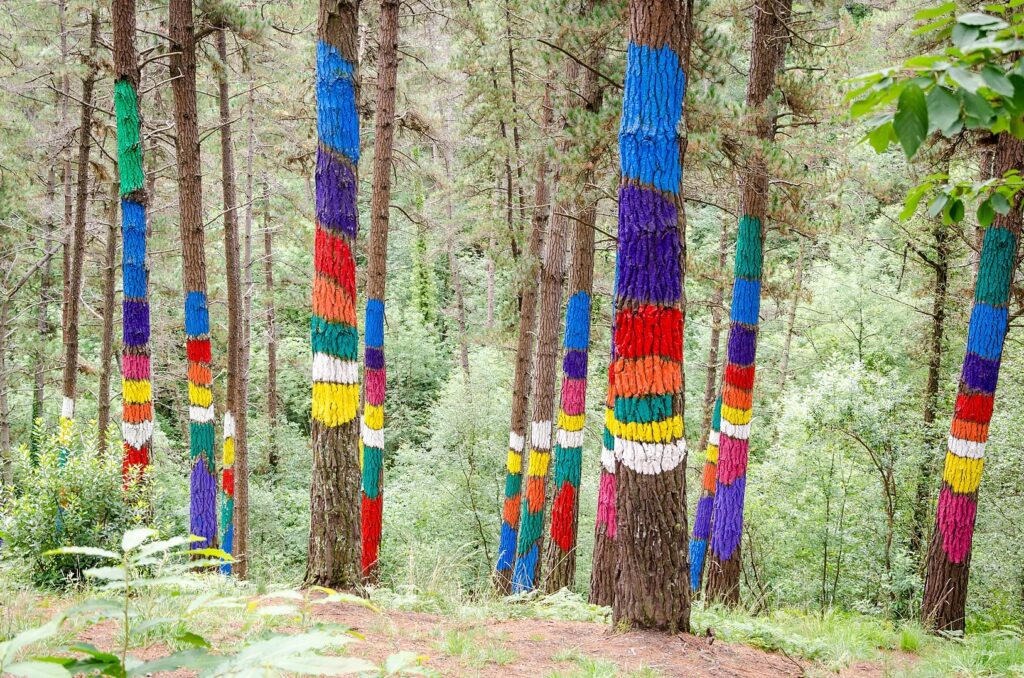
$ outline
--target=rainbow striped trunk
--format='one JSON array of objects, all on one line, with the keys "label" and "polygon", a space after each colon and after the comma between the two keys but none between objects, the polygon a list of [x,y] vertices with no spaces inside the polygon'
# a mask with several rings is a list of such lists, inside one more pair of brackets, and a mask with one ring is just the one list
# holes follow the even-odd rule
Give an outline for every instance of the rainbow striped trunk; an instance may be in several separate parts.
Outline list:
[{"label": "rainbow striped trunk", "polygon": [[690,566],[691,590],[695,592],[699,590],[701,584],[708,539],[711,533],[712,511],[716,487],[720,437],[722,398],[718,397],[714,406],[711,429],[709,433],[702,479],[702,492],[697,504],[694,526],[689,548]]},{"label": "rainbow striped trunk", "polygon": [[122,434],[124,442],[123,477],[128,482],[149,464],[149,453],[153,432],[153,410],[149,353],[150,315],[148,296],[148,269],[146,259],[146,203],[140,134],[140,122],[137,93],[128,78],[119,78],[114,87],[114,100],[117,123],[118,161],[122,216],[123,338],[122,362],[123,384]]},{"label": "rainbow striped trunk", "polygon": [[588,292],[579,290],[569,298],[566,311],[566,328],[563,343],[564,353],[560,408],[554,450],[554,483],[555,493],[551,511],[550,535],[552,544],[559,550],[559,555],[562,559],[576,547],[578,500],[582,469],[582,456],[586,401],[587,372],[591,316],[591,300]]},{"label": "rainbow striped trunk", "polygon": [[382,500],[384,437],[384,407],[386,387],[386,375],[384,353],[384,301],[377,299],[368,299],[366,308],[365,331],[365,404],[362,422],[360,447],[361,491],[362,571],[364,576],[370,576],[377,563],[382,531]]},{"label": "rainbow striped trunk", "polygon": [[186,294],[185,314],[186,349],[188,364],[188,393],[189,397],[191,479],[190,526],[191,534],[204,538],[203,542],[194,543],[194,548],[203,548],[215,545],[217,540],[217,496],[216,467],[214,455],[214,412],[212,397],[211,343],[209,333],[209,318],[207,298],[204,292],[192,291]]},{"label": "rainbow striped trunk", "polygon": [[746,473],[748,458],[760,299],[762,266],[762,231],[760,219],[744,214],[739,223],[727,358],[721,399],[719,448],[716,483],[712,513],[710,548],[717,567],[737,556],[742,532]]},{"label": "rainbow striped trunk", "polygon": [[496,570],[499,575],[506,573],[510,580],[516,557],[516,552],[521,503],[522,475],[522,463],[526,437],[512,430],[509,437],[509,448],[506,461],[506,476],[504,492],[505,497],[502,514],[502,521]]},{"label": "rainbow striped trunk", "polygon": [[[233,526],[235,489],[234,476],[235,440],[235,421],[233,415],[227,411],[224,416],[223,433],[221,497],[221,549],[229,554],[233,554],[233,543],[234,531]],[[224,563],[221,567],[222,574],[230,574],[232,570],[232,563]]]}]

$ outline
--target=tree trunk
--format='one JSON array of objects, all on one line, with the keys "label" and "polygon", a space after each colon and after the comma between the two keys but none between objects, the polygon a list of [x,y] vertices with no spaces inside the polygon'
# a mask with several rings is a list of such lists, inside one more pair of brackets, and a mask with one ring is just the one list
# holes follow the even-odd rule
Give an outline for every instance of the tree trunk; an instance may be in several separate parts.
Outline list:
[{"label": "tree trunk", "polygon": [[[586,404],[587,370],[590,344],[591,306],[595,241],[596,205],[585,198],[586,187],[594,180],[589,158],[586,165],[578,175],[573,189],[575,218],[570,222],[569,241],[572,245],[563,347],[564,351],[560,407],[554,452],[554,494],[550,525],[551,538],[545,552],[546,574],[544,578],[545,592],[552,593],[572,586],[575,579],[579,497]],[[573,98],[571,106],[584,107],[592,114],[597,114],[600,105],[597,76],[593,69],[599,64],[601,52],[595,49],[588,58],[590,68],[584,70],[580,101]],[[567,68],[566,82],[570,88],[575,82],[575,68]],[[582,16],[586,17],[593,9],[594,2],[588,1],[582,6]],[[579,139],[578,133],[566,140]]]},{"label": "tree trunk", "polygon": [[141,115],[138,91],[140,77],[135,46],[136,16],[135,0],[115,0],[112,7],[115,77],[115,110],[117,118],[118,162],[122,217],[122,283],[124,299],[122,305],[122,361],[123,391],[122,434],[124,442],[123,475],[126,482],[143,471],[150,462],[154,416],[152,394],[150,348],[150,311],[148,291],[147,238],[146,212],[148,197],[143,169],[141,135]]},{"label": "tree trunk", "polygon": [[[72,173],[71,148],[74,142],[75,132],[72,128],[69,133],[66,150],[62,153],[63,163],[63,176],[62,176],[64,207],[62,234],[63,245],[62,252],[62,319],[61,323],[62,341],[66,333],[71,273],[74,199],[72,193]],[[69,121],[70,83],[68,64],[68,34],[66,16],[67,0],[58,0],[58,29],[60,40],[61,65],[64,70],[61,80],[61,88],[63,93],[60,97],[60,123],[62,128],[66,127]]]},{"label": "tree trunk", "polygon": [[[972,541],[984,455],[1008,319],[1008,306],[1021,229],[1021,209],[1019,195],[1008,215],[998,215],[985,234],[979,266],[967,344],[938,501],[936,521],[928,554],[922,612],[924,623],[937,631],[963,631]],[[1019,168],[1024,161],[1024,143],[1006,132],[998,136],[994,176],[1001,177],[1007,170]]]},{"label": "tree trunk", "polygon": [[[706,594],[710,600],[735,606],[739,601],[740,569],[740,550],[758,327],[765,228],[767,217],[769,181],[766,158],[758,147],[754,152],[741,176],[740,219],[736,250],[727,362],[723,381],[720,442],[715,495],[712,511],[711,557],[708,566]],[[783,65],[791,0],[758,0],[754,7],[754,26],[746,105],[753,119],[752,137],[770,142],[775,136],[776,112],[771,107],[770,95],[775,89],[776,74]]]},{"label": "tree trunk", "polygon": [[[501,530],[495,576],[495,585],[499,593],[507,594],[511,591],[513,570],[520,518],[522,475],[522,459],[526,438],[526,426],[528,413],[533,331],[537,312],[537,294],[540,259],[550,211],[550,191],[548,183],[548,164],[545,152],[540,152],[537,159],[533,217],[520,294],[520,319],[513,375],[509,448],[506,464],[505,498],[503,506]],[[552,126],[552,112],[549,100],[545,99],[542,109],[541,126],[541,138],[545,137]],[[545,98],[550,95],[545,89]]]},{"label": "tree trunk", "polygon": [[[53,286],[52,263],[48,260],[44,267],[40,285],[40,301],[37,311],[36,329],[39,339],[35,344],[33,392],[30,432],[30,460],[34,465],[37,461],[40,442],[36,426],[44,422],[46,375],[50,368],[47,358],[47,349],[53,334],[54,327],[49,321],[49,311]],[[48,207],[46,248],[49,248],[57,233],[56,220],[56,174],[52,164],[47,171],[47,203]]]},{"label": "tree trunk", "polygon": [[381,4],[374,160],[371,202],[371,229],[368,246],[367,288],[364,373],[365,377],[365,402],[362,427],[362,486],[361,490],[362,567],[363,577],[376,582],[382,526],[384,432],[384,410],[386,386],[386,373],[384,351],[384,320],[387,253],[397,70],[398,26],[399,0],[383,0]]},{"label": "tree trunk", "polygon": [[728,234],[727,221],[723,218],[719,238],[717,264],[716,269],[724,276],[716,282],[709,304],[712,320],[709,342],[706,377],[702,406],[702,417],[701,438],[698,444],[698,449],[705,449],[711,428],[713,414],[720,391],[720,382],[718,372],[722,329],[723,325],[723,306],[726,283],[725,275],[728,250]]},{"label": "tree trunk", "polygon": [[919,469],[914,502],[913,522],[909,545],[910,554],[923,566],[927,555],[924,548],[927,523],[930,511],[929,501],[931,494],[937,459],[933,449],[940,443],[933,431],[936,416],[938,394],[940,385],[945,324],[945,307],[947,301],[951,238],[950,229],[936,219],[932,231],[935,242],[934,259],[932,267],[934,275],[933,300],[929,341],[928,368],[924,397],[923,420],[926,426],[926,448]]},{"label": "tree trunk", "polygon": [[720,395],[714,403],[711,422],[706,442],[705,461],[702,477],[702,490],[696,506],[692,538],[689,546],[691,591],[696,595],[703,583],[704,567],[708,540],[711,535],[712,512],[715,494],[717,477],[717,467],[719,456],[722,399]]},{"label": "tree trunk", "polygon": [[620,143],[622,181],[619,194],[614,382],[614,402],[611,425],[615,456],[618,575],[615,585],[612,616],[617,624],[641,628],[655,628],[673,633],[689,631],[690,595],[688,584],[685,455],[682,402],[683,333],[681,237],[678,199],[681,186],[681,134],[685,77],[691,37],[692,7],[683,0],[631,0],[629,4],[629,38]]},{"label": "tree trunk", "polygon": [[212,391],[211,349],[207,287],[198,118],[196,103],[196,43],[191,0],[169,0],[169,35],[171,46],[170,70],[174,99],[181,239],[183,251],[183,279],[185,295],[185,327],[188,362],[191,476],[190,530],[192,534],[204,538],[193,547],[209,547],[217,544],[217,488],[214,443],[214,413]]},{"label": "tree trunk", "polygon": [[800,295],[802,290],[803,278],[805,263],[805,248],[801,242],[793,286],[791,303],[787,313],[786,327],[782,352],[780,362],[779,389],[781,393],[784,388],[788,377],[790,356]]},{"label": "tree trunk", "polygon": [[313,369],[313,461],[311,495],[311,525],[305,583],[340,588],[354,587],[360,580],[360,511],[358,333],[355,306],[355,263],[352,253],[358,228],[357,206],[359,143],[357,72],[358,0],[321,0],[318,21],[317,68],[318,145],[316,179],[316,231],[312,329]]},{"label": "tree trunk", "polygon": [[7,340],[10,333],[8,329],[10,298],[0,299],[0,463],[2,463],[2,477],[4,487],[10,488],[13,493],[14,484],[13,463],[11,456],[11,432],[9,394],[9,387],[7,381],[8,372],[6,364]]},{"label": "tree trunk", "polygon": [[114,284],[115,278],[117,244],[118,182],[111,182],[111,191],[108,212],[108,229],[104,262],[103,287],[102,324],[100,367],[98,390],[98,437],[100,450],[105,450],[107,443],[107,431],[110,421],[110,386],[111,366],[113,355],[113,323],[115,296]]},{"label": "tree trunk", "polygon": [[62,389],[63,399],[61,415],[61,437],[63,446],[68,444],[75,413],[75,404],[77,381],[79,334],[79,305],[82,292],[86,221],[88,204],[89,168],[91,148],[92,98],[97,72],[97,67],[95,51],[98,43],[99,21],[98,11],[94,8],[90,13],[89,51],[82,58],[87,70],[82,82],[82,101],[79,130],[77,189],[72,253],[69,265],[69,278],[66,302],[66,320],[64,340],[64,365]]},{"label": "tree trunk", "polygon": [[[216,50],[221,63],[218,91],[222,181],[222,193],[224,208],[224,240],[227,301],[227,383],[223,430],[222,471],[220,519],[221,531],[221,549],[234,556],[238,573],[244,577],[246,554],[238,548],[235,538],[235,509],[237,478],[235,464],[237,458],[245,456],[246,438],[246,417],[243,387],[244,310],[241,283],[240,245],[238,227],[237,196],[231,120],[226,30],[215,31]],[[232,564],[226,564],[221,567],[223,573],[232,573]]]},{"label": "tree trunk", "polygon": [[264,269],[266,304],[267,377],[267,413],[269,425],[268,440],[268,463],[272,474],[278,470],[279,457],[276,441],[278,421],[277,360],[277,336],[273,268],[273,238],[270,223],[270,200],[268,183],[265,177],[263,183],[264,206],[263,219],[264,253]]}]

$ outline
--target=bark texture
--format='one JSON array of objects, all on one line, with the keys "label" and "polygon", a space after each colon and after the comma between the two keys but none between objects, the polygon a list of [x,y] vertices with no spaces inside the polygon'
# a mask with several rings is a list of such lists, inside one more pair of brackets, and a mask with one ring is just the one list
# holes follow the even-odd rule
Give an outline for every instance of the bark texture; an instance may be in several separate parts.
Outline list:
[{"label": "bark texture", "polygon": [[616,623],[642,628],[655,628],[674,633],[689,630],[690,594],[688,583],[685,457],[682,404],[683,327],[682,246],[678,200],[681,184],[683,138],[680,133],[692,18],[690,5],[682,0],[631,0],[629,7],[629,39],[622,119],[619,139],[622,176],[619,197],[613,408],[609,428],[614,440],[616,495],[618,576],[614,586],[613,617]]},{"label": "bark texture", "polygon": [[313,462],[311,492],[311,523],[305,584],[349,589],[360,582],[360,512],[358,332],[356,316],[355,265],[353,250],[358,228],[357,206],[359,141],[357,50],[358,30],[358,0],[321,0],[318,18],[317,62],[317,108],[316,231],[311,336],[313,355],[313,385],[312,404]]},{"label": "bark texture", "polygon": [[381,5],[374,161],[371,201],[371,225],[367,274],[364,371],[365,377],[364,407],[362,429],[362,481],[361,496],[362,568],[363,576],[371,581],[376,579],[382,528],[384,427],[384,410],[386,386],[386,373],[384,353],[384,318],[388,236],[398,51],[398,0],[383,0]]},{"label": "bark texture", "polygon": [[[921,619],[936,631],[963,631],[972,542],[984,456],[1009,314],[1008,307],[1021,230],[1021,204],[1018,196],[1008,214],[998,216],[985,233],[979,264],[966,350],[944,466],[935,524],[928,553]],[[1024,142],[1004,132],[998,138],[994,162],[994,176],[1001,177],[1008,170],[1020,168],[1024,162]]]},{"label": "bark texture", "polygon": [[188,369],[189,419],[191,469],[190,492],[190,533],[203,538],[195,547],[217,545],[217,487],[214,445],[214,414],[212,388],[211,350],[203,216],[200,153],[196,99],[196,42],[191,0],[170,0],[168,28],[172,52],[170,60],[174,109],[179,196],[179,215],[183,256],[183,283],[185,294],[185,328]]},{"label": "bark texture", "polygon": [[99,375],[97,397],[98,413],[97,417],[99,448],[105,450],[107,442],[107,432],[110,422],[110,389],[111,367],[113,355],[113,344],[114,290],[117,244],[118,182],[112,182],[108,211],[108,229],[105,241],[105,249],[103,275],[103,297],[101,319],[102,326],[101,337],[100,371]]},{"label": "bark texture", "polygon": [[267,368],[267,382],[266,403],[269,428],[268,433],[268,462],[271,472],[277,472],[279,459],[276,443],[278,420],[277,358],[277,336],[274,273],[273,268],[273,231],[270,225],[270,199],[268,186],[264,178],[263,191],[264,212],[263,210],[264,278],[266,314]]}]

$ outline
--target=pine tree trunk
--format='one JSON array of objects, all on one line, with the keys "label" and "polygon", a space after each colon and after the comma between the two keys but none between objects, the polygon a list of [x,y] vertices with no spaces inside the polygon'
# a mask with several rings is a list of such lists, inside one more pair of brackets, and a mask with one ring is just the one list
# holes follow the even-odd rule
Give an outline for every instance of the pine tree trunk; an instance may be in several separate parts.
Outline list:
[{"label": "pine tree trunk", "polygon": [[[1008,320],[1008,306],[1021,230],[1021,207],[1018,195],[1008,215],[998,215],[985,233],[976,283],[966,351],[944,467],[935,524],[928,554],[921,619],[936,631],[963,631],[973,532],[986,443]],[[1009,169],[1019,169],[1024,161],[1024,142],[1007,133],[999,134],[994,161],[994,176],[1001,177]]]},{"label": "pine tree trunk", "polygon": [[266,308],[267,374],[267,413],[269,426],[268,439],[268,464],[272,473],[278,471],[279,457],[276,440],[278,421],[277,358],[277,335],[273,267],[273,232],[270,225],[270,203],[269,188],[265,177],[263,183],[264,208],[263,217],[265,300]]},{"label": "pine tree trunk", "polygon": [[787,313],[786,327],[779,369],[779,387],[780,393],[784,388],[788,379],[789,365],[799,300],[802,289],[805,264],[805,248],[801,242],[793,286],[791,303]]},{"label": "pine tree trunk", "polygon": [[361,490],[362,530],[362,570],[364,578],[376,582],[382,525],[384,432],[384,410],[386,386],[386,373],[384,351],[384,320],[387,253],[397,70],[398,26],[399,0],[383,0],[381,4],[374,160],[371,202],[371,227],[368,248],[367,290],[365,340],[365,399],[362,428],[362,486]]},{"label": "pine tree trunk", "polygon": [[359,133],[357,75],[358,0],[320,0],[317,52],[317,92],[318,140],[316,180],[316,232],[312,330],[313,366],[313,463],[311,493],[311,525],[305,583],[348,589],[360,582],[360,509],[358,337],[353,249],[358,228],[356,196],[358,188]]},{"label": "pine tree trunk", "polygon": [[[32,419],[30,429],[30,460],[34,465],[38,458],[39,436],[36,435],[36,426],[44,420],[45,413],[44,409],[45,401],[46,375],[49,370],[49,362],[47,358],[47,349],[53,334],[54,327],[49,320],[49,312],[53,285],[52,264],[49,259],[44,267],[40,285],[40,301],[37,311],[36,329],[39,339],[36,343],[35,348],[33,375]],[[56,219],[56,173],[52,164],[47,171],[47,203],[48,207],[46,248],[49,248],[57,232]]]},{"label": "pine tree trunk", "polygon": [[196,42],[191,0],[169,0],[169,35],[171,46],[170,71],[174,98],[181,240],[183,251],[183,278],[185,297],[185,328],[188,365],[191,477],[190,529],[192,534],[204,538],[194,547],[209,547],[217,544],[217,489],[214,435],[210,330],[207,287],[198,118],[196,102]]},{"label": "pine tree trunk", "polygon": [[87,70],[82,82],[81,110],[79,132],[77,188],[72,252],[69,264],[64,343],[64,365],[62,389],[63,399],[61,415],[61,436],[63,446],[68,444],[75,413],[75,403],[77,383],[79,335],[79,306],[83,283],[86,220],[88,205],[89,167],[91,150],[92,98],[97,73],[96,50],[98,42],[99,22],[98,10],[93,9],[90,14],[89,50],[82,58]]},{"label": "pine tree trunk", "polygon": [[108,211],[108,229],[104,262],[101,348],[98,390],[98,414],[97,419],[100,450],[105,450],[107,443],[107,431],[110,421],[110,388],[111,366],[113,355],[113,323],[115,296],[114,284],[115,280],[117,241],[118,190],[120,185],[116,181],[111,183],[111,192]]},{"label": "pine tree trunk", "polygon": [[716,282],[709,304],[712,320],[709,342],[706,377],[702,405],[702,417],[701,438],[698,444],[698,449],[704,449],[708,441],[713,415],[720,389],[719,369],[721,337],[723,322],[723,306],[726,283],[725,275],[728,250],[728,233],[727,222],[723,218],[719,238],[717,264],[716,269],[724,277]]},{"label": "pine tree trunk", "polygon": [[6,298],[0,300],[0,464],[2,464],[2,478],[4,487],[9,488],[13,492],[14,484],[13,461],[11,455],[11,427],[10,416],[9,387],[7,381],[8,372],[6,363],[7,349],[7,339],[10,333],[8,328],[10,299]]},{"label": "pine tree trunk", "polygon": [[[548,164],[543,151],[537,158],[533,217],[520,294],[520,319],[513,375],[510,436],[506,467],[505,497],[502,514],[502,522],[495,576],[495,586],[500,593],[507,594],[511,591],[513,570],[520,518],[522,477],[522,460],[526,439],[526,426],[528,413],[533,331],[537,313],[537,295],[540,257],[549,219],[550,203],[550,191],[548,183]],[[552,125],[552,112],[549,100],[542,105],[541,136],[546,136]]]},{"label": "pine tree trunk", "polygon": [[[579,173],[574,183],[576,216],[570,224],[569,241],[572,246],[563,348],[564,352],[559,419],[555,442],[553,479],[554,491],[550,525],[551,538],[546,546],[544,588],[547,593],[553,593],[562,588],[571,588],[575,579],[579,498],[586,403],[587,371],[590,344],[591,306],[595,240],[596,206],[585,199],[586,187],[594,180],[588,159],[587,167]],[[600,105],[597,76],[593,69],[584,69],[581,93],[582,100],[572,102],[573,106],[584,107],[592,114],[597,114]],[[596,49],[589,57],[588,64],[595,69],[602,53]],[[593,2],[585,2],[582,8],[582,16],[587,17],[593,8]],[[566,82],[572,84],[571,71],[566,73]]]},{"label": "pine tree trunk", "polygon": [[[766,159],[756,149],[741,176],[740,221],[737,239],[727,361],[723,382],[720,444],[710,543],[711,558],[707,565],[706,594],[709,600],[733,605],[738,604],[741,562],[740,545],[742,526],[759,314],[764,241],[767,216],[769,181]],[[753,118],[752,137],[769,142],[775,136],[776,114],[769,107],[777,73],[783,64],[791,0],[758,0],[754,7],[754,26],[746,105]]]},{"label": "pine tree trunk", "polygon": [[682,0],[631,0],[629,7],[629,39],[620,141],[622,181],[619,194],[614,382],[614,405],[609,428],[614,438],[617,528],[616,541],[619,571],[614,590],[613,617],[616,623],[632,627],[661,629],[673,633],[689,630],[690,596],[688,584],[685,455],[682,402],[683,331],[681,237],[678,199],[681,186],[681,126],[692,17],[690,5]]},{"label": "pine tree trunk", "polygon": [[689,547],[691,591],[696,594],[702,585],[704,576],[704,567],[708,540],[711,535],[712,512],[716,488],[720,438],[722,398],[719,396],[714,403],[710,425],[706,441],[705,462],[702,476],[701,493],[696,506],[693,532]]},{"label": "pine tree trunk", "polygon": [[[231,120],[226,30],[217,30],[215,36],[217,53],[221,64],[218,88],[223,203],[224,207],[224,240],[227,301],[227,370],[226,407],[224,413],[220,518],[222,550],[233,555],[239,569],[244,570],[245,553],[239,550],[235,541],[236,457],[244,457],[246,422],[243,387],[243,347],[244,313],[241,285],[240,247],[238,227],[237,196]],[[224,564],[221,569],[225,573],[232,573],[232,564]]]},{"label": "pine tree trunk", "polygon": [[138,90],[140,77],[135,46],[136,18],[135,0],[114,0],[112,8],[115,78],[114,104],[117,119],[118,163],[122,219],[122,284],[124,297],[122,304],[122,365],[123,387],[122,435],[124,442],[123,473],[125,482],[142,472],[149,464],[154,420],[150,352],[150,311],[148,291],[147,238],[146,210],[148,205],[148,195],[143,169],[141,135],[141,116]]}]

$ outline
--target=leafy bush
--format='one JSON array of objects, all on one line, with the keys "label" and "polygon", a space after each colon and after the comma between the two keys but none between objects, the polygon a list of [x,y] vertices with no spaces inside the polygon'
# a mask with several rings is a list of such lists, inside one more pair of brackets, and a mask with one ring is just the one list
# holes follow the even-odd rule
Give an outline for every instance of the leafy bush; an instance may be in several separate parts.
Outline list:
[{"label": "leafy bush", "polygon": [[[3,559],[13,561],[36,586],[51,588],[63,587],[82,580],[83,561],[78,555],[68,555],[52,558],[40,556],[44,552],[70,545],[108,549],[118,544],[122,534],[146,520],[144,488],[138,484],[123,486],[121,473],[122,455],[119,445],[113,442],[104,449],[99,449],[96,427],[73,430],[70,445],[63,450],[56,435],[40,435],[38,458],[34,464],[25,445],[17,449],[14,457],[15,485],[0,501],[4,507],[2,529],[4,538]],[[112,441],[120,438],[111,434]]]}]

